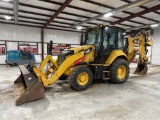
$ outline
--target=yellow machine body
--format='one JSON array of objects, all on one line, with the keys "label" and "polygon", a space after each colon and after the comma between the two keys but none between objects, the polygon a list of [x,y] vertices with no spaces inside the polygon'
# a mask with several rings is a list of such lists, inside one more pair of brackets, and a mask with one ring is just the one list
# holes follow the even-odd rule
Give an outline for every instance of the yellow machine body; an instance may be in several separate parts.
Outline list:
[{"label": "yellow machine body", "polygon": [[[87,62],[94,61],[94,46],[90,45],[85,45],[87,46],[83,46],[76,48],[70,49],[74,51],[74,54],[70,56],[67,57],[63,63],[59,66],[58,66],[57,62],[53,60],[51,55],[46,56],[46,57],[41,64],[39,68],[34,68],[34,72],[35,72],[37,76],[39,81],[41,82],[42,81],[45,87],[46,87],[51,84],[52,84],[63,74],[69,75],[72,69],[73,69],[74,63],[77,60],[81,60],[78,62]],[[44,71],[42,71],[44,67],[47,63],[49,61],[53,62],[52,63],[52,67],[49,68],[48,71],[51,69],[55,72],[53,72],[54,75],[49,79],[48,80],[48,75],[47,77]],[[90,53],[85,56],[85,59],[80,59],[84,57],[84,50],[89,48],[93,48],[93,49]]]},{"label": "yellow machine body", "polygon": [[[56,61],[53,60],[51,55],[46,56],[46,57],[41,64],[39,68],[34,68],[34,71],[38,77],[39,82],[42,82],[45,87],[46,87],[52,84],[63,74],[65,74],[69,76],[71,72],[74,68],[74,66],[77,65],[73,63],[77,60],[81,60],[78,62],[89,62],[94,61],[94,46],[89,45],[88,47],[87,45],[82,47],[71,49],[74,50],[75,54],[67,57],[65,61],[59,66],[57,65]],[[124,52],[120,50],[114,50],[110,55],[105,64],[102,65],[109,65],[107,66],[111,65],[114,60],[118,57],[122,57],[126,59],[130,64],[130,62]],[[48,77],[45,73],[45,72],[42,71],[44,67],[44,66],[49,60],[52,61],[53,66],[48,69],[48,72],[51,68],[53,72],[53,75],[49,80]],[[91,52],[85,56],[85,59],[81,59],[83,60],[80,59],[84,57],[84,51],[84,50],[90,48],[92,47],[93,48],[92,52]],[[81,51],[82,49],[83,51]],[[81,52],[78,52],[79,51]]]}]

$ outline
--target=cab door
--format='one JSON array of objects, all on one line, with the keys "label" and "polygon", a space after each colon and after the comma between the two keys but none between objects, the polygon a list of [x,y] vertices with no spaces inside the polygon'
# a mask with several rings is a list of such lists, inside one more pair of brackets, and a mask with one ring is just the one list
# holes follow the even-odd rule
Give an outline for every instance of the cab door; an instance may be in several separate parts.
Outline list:
[{"label": "cab door", "polygon": [[104,64],[109,56],[113,50],[119,49],[123,49],[123,31],[121,29],[113,28],[115,27],[111,28],[113,27],[109,28],[105,28],[105,29],[103,33],[103,39],[102,37],[103,41],[103,45],[101,47],[102,50],[100,51],[102,51],[100,57],[99,64]]}]

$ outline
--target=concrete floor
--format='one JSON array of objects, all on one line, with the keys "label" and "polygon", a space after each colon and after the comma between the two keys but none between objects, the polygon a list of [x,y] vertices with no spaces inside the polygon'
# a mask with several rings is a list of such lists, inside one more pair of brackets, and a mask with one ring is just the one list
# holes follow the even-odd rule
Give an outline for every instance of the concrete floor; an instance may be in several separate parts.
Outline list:
[{"label": "concrete floor", "polygon": [[[14,103],[13,86],[13,81],[19,76],[20,72],[18,67],[7,67],[1,64],[0,69],[0,120],[29,120],[27,119],[34,120],[131,120],[159,120],[160,114],[160,66],[150,65],[148,74],[144,76],[141,76],[130,74],[130,77],[126,83],[117,85],[113,84],[109,84],[108,82],[95,82],[88,90],[80,92],[73,91],[68,87],[67,83],[63,83],[59,82],[49,87],[45,92],[45,98],[40,100],[21,105],[17,107]],[[137,64],[130,64],[132,74]]]}]

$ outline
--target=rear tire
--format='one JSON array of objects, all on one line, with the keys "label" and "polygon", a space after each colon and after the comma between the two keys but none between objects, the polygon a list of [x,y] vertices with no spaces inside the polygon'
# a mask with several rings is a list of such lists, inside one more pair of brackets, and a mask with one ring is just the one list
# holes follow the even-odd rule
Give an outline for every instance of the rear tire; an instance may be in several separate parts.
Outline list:
[{"label": "rear tire", "polygon": [[79,66],[75,68],[71,73],[69,77],[70,85],[71,89],[73,89],[79,91],[85,90],[92,84],[93,80],[93,74],[92,72],[88,67],[84,66]]},{"label": "rear tire", "polygon": [[110,67],[110,80],[109,81],[116,84],[119,84],[123,83],[128,79],[129,75],[129,65],[127,61],[125,59],[121,58],[117,58],[112,64]]}]

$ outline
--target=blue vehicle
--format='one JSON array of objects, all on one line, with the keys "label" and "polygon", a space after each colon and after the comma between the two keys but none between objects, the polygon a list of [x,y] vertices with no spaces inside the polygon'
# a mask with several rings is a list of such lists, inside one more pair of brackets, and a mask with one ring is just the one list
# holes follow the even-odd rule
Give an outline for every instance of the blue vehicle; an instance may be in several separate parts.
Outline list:
[{"label": "blue vehicle", "polygon": [[27,64],[31,64],[29,63],[34,64],[36,62],[35,59],[35,57],[33,53],[28,52],[24,52],[20,50],[10,50],[8,51],[7,52],[6,58],[5,62],[9,65],[13,66]]}]

